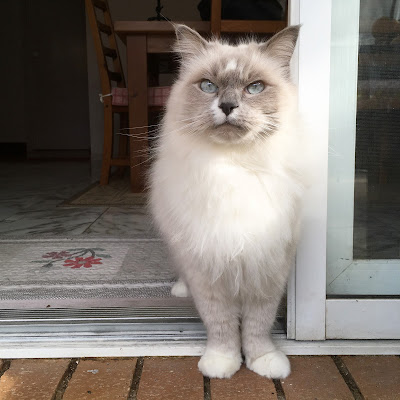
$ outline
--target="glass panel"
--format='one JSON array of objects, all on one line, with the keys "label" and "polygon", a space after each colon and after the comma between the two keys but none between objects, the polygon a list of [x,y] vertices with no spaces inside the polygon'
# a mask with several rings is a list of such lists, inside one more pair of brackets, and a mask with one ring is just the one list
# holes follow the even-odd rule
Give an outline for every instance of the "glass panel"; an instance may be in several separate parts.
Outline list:
[{"label": "glass panel", "polygon": [[332,8],[331,87],[328,210],[327,295],[400,295],[400,85],[400,1],[386,0],[357,1],[334,1]]}]

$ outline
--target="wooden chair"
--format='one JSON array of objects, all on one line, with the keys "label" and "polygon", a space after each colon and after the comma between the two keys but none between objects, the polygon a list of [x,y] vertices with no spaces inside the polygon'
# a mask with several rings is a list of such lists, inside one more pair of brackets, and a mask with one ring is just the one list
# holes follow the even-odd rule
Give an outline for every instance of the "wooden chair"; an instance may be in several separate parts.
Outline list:
[{"label": "wooden chair", "polygon": [[287,26],[287,5],[286,3],[285,19],[284,21],[270,20],[221,20],[221,6],[222,0],[211,0],[211,32],[218,37],[219,37],[221,33],[250,33],[248,32],[258,33],[273,34],[283,29]]},{"label": "wooden chair", "polygon": [[126,136],[119,136],[119,154],[117,158],[113,158],[113,149],[114,137],[113,126],[115,113],[120,114],[121,127],[128,128],[128,106],[119,106],[113,105],[111,93],[113,85],[125,89],[126,85],[121,64],[115,35],[113,25],[107,0],[85,0],[86,9],[94,41],[100,75],[102,92],[102,99],[104,107],[104,141],[103,156],[100,183],[102,186],[108,184],[109,180],[110,170],[112,166],[129,166],[130,162],[127,153],[128,149]]}]

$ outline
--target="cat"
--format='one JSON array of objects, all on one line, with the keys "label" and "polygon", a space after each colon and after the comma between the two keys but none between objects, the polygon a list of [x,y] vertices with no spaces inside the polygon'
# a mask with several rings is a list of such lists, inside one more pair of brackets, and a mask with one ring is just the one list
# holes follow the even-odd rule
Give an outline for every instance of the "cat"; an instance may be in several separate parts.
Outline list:
[{"label": "cat", "polygon": [[200,371],[207,377],[228,378],[241,368],[243,351],[247,368],[261,375],[273,379],[286,378],[290,373],[290,361],[272,342],[270,331],[293,264],[299,232],[301,202],[305,188],[304,170],[306,143],[298,114],[296,89],[290,80],[290,62],[299,34],[299,26],[287,27],[267,41],[243,40],[234,46],[215,39],[208,41],[186,25],[177,25],[175,50],[180,56],[180,72],[169,97],[154,162],[149,173],[149,204],[154,221],[166,243],[180,278],[171,291],[177,296],[191,295],[207,330],[207,349],[198,364]]}]

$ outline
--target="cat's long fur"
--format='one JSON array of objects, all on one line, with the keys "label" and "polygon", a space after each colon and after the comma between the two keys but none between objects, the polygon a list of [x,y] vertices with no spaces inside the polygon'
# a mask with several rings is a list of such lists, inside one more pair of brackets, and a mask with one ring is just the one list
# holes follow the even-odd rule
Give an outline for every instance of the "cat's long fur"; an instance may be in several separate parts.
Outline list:
[{"label": "cat's long fur", "polygon": [[[289,80],[289,63],[297,38],[299,27],[288,28],[266,43],[247,42],[234,46],[215,41],[207,42],[187,27],[180,25],[176,27],[178,39],[176,49],[183,57],[179,78],[173,87],[168,103],[156,159],[150,173],[150,204],[153,216],[169,248],[183,285],[187,285],[207,329],[208,335],[207,349],[199,364],[201,371],[211,377],[229,377],[240,367],[242,346],[247,366],[260,374],[273,378],[286,377],[290,371],[288,359],[272,344],[269,333],[293,263],[299,225],[300,204],[304,188],[305,141],[297,113],[296,89]],[[203,93],[198,84],[204,79],[208,79],[219,86],[217,94]],[[262,93],[251,95],[244,88],[253,81],[263,81],[266,87]],[[237,106],[227,118],[218,106],[222,101],[237,102]],[[233,124],[224,124],[224,119]]]}]

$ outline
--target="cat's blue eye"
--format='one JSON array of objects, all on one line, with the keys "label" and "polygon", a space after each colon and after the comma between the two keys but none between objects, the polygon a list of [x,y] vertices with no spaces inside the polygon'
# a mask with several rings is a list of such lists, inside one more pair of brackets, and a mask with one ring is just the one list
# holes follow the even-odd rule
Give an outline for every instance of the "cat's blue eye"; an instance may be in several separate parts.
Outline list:
[{"label": "cat's blue eye", "polygon": [[252,83],[246,87],[246,91],[250,94],[256,94],[260,93],[264,90],[265,86],[262,81],[257,81]]},{"label": "cat's blue eye", "polygon": [[213,83],[209,80],[206,79],[206,80],[201,81],[200,86],[201,90],[206,93],[215,93],[218,91],[218,87]]}]

